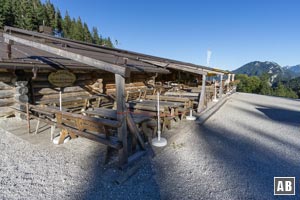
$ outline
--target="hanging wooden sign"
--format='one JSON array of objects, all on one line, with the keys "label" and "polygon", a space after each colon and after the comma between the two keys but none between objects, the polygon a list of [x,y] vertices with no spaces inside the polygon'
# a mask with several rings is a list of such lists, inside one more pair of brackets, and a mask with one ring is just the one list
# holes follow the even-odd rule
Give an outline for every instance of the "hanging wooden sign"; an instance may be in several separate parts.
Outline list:
[{"label": "hanging wooden sign", "polygon": [[53,85],[59,87],[63,87],[72,86],[73,84],[76,80],[76,75],[66,70],[59,70],[55,72],[52,72],[48,77],[48,81]]}]

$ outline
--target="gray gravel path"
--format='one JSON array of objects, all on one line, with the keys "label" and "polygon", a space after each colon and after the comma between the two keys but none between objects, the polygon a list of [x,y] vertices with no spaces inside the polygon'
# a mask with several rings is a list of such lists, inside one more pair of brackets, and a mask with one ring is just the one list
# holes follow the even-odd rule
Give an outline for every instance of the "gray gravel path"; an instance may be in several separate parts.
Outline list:
[{"label": "gray gravel path", "polygon": [[[182,122],[174,126],[167,135],[176,134],[176,139],[152,159],[145,157],[140,163],[140,169],[128,180],[122,184],[118,185],[112,181],[123,175],[113,165],[103,166],[103,162],[105,150],[104,146],[82,138],[73,140],[66,144],[57,146],[49,144],[49,136],[44,137],[47,141],[40,143],[31,143],[12,134],[0,130],[0,199],[101,199],[260,199],[273,199],[273,176],[296,176],[296,197],[300,198],[300,153],[300,101],[248,94],[234,94],[220,110],[200,126],[194,122]],[[3,122],[7,125],[12,122]]]},{"label": "gray gravel path", "polygon": [[[124,173],[116,168],[113,159],[109,165],[103,165],[104,160],[105,146],[95,142],[82,138],[78,138],[63,145],[51,145],[49,138],[40,145],[35,145],[8,132],[0,130],[0,200],[11,200],[22,199],[26,200],[47,199],[55,200],[112,199],[160,199],[159,188],[153,177],[153,172],[150,161],[147,157],[141,161],[140,168],[130,179],[121,184],[116,184],[115,180],[124,177]],[[39,135],[31,135],[31,137],[39,137]],[[11,120],[7,123],[12,124]]]},{"label": "gray gravel path", "polygon": [[[223,107],[201,126],[191,122],[182,129],[179,137],[153,160],[157,169],[156,179],[160,187],[162,199],[273,199],[273,176],[296,176],[296,193],[299,200],[300,194],[300,149],[300,101],[258,95],[237,93],[233,95]],[[295,198],[287,196],[283,199]]]}]

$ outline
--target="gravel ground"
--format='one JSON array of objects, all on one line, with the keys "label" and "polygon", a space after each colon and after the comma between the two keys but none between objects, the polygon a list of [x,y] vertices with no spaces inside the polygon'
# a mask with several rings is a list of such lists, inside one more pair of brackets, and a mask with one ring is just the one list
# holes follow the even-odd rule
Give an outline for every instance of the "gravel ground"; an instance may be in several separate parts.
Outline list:
[{"label": "gravel ground", "polygon": [[[300,128],[300,101],[256,95],[238,93],[233,95],[221,109],[200,126],[197,122],[183,122],[175,125],[167,135],[176,134],[167,147],[162,150],[153,158],[146,157],[137,164],[141,167],[132,177],[122,184],[117,184],[113,181],[125,174],[117,169],[113,164],[103,166],[105,149],[103,145],[81,138],[73,140],[66,144],[57,146],[44,142],[40,144],[32,143],[15,135],[0,130],[0,199],[159,199],[273,199],[273,176],[296,176],[296,192],[298,199],[300,195],[299,183],[300,179],[300,144],[299,140]],[[4,122],[8,124],[12,122]]]},{"label": "gravel ground", "polygon": [[[190,123],[181,129],[182,135],[154,159],[156,170],[156,179],[159,184],[162,199],[274,199],[273,176],[296,176],[296,194],[299,200],[300,194],[299,182],[300,178],[300,101],[251,94],[235,93],[223,107],[204,123],[200,126],[194,123]],[[294,200],[295,196],[285,196],[284,200],[290,197]]]},{"label": "gravel ground", "polygon": [[[48,130],[48,138],[41,135],[29,135],[34,139],[29,139],[26,135],[22,135],[23,139],[11,133],[1,130],[0,135],[0,199],[27,199],[37,199],[72,200],[76,199],[80,200],[85,199],[160,199],[158,185],[153,177],[153,172],[149,158],[145,158],[139,162],[140,168],[132,177],[122,184],[117,184],[116,181],[125,176],[124,172],[117,169],[114,159],[107,165],[103,165],[104,160],[105,146],[95,142],[82,138],[78,138],[63,145],[57,145],[51,144],[49,140],[50,134]],[[6,125],[13,124],[16,119],[5,120]],[[37,137],[47,140],[37,144]],[[24,132],[27,132],[26,127]]]}]

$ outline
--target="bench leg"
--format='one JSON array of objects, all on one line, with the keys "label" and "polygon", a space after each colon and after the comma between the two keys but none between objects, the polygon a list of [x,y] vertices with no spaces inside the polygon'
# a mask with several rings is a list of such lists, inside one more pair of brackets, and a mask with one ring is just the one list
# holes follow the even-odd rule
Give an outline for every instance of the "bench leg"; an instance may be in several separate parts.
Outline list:
[{"label": "bench leg", "polygon": [[113,148],[109,146],[107,146],[106,154],[105,157],[104,164],[108,164],[109,161],[112,153],[113,152]]},{"label": "bench leg", "polygon": [[39,127],[40,123],[40,120],[38,120],[35,132],[36,135],[38,132]]},{"label": "bench leg", "polygon": [[55,126],[51,125],[51,131],[50,129],[51,137],[51,141],[53,141],[54,137]]},{"label": "bench leg", "polygon": [[63,144],[64,142],[65,137],[68,135],[68,131],[64,129],[63,128],[60,134],[59,139],[58,145],[59,144]]}]

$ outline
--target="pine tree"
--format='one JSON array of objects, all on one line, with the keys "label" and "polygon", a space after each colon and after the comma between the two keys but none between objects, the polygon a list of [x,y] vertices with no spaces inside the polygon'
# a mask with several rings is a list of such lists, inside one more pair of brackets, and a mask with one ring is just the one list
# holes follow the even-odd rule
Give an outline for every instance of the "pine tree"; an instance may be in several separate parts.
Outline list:
[{"label": "pine tree", "polygon": [[74,29],[73,38],[71,38],[77,40],[81,41],[84,41],[84,30],[82,22],[80,17],[79,16],[76,22],[75,21]]},{"label": "pine tree", "polygon": [[59,34],[62,30],[62,17],[59,9],[57,7],[55,14],[54,29],[55,27],[56,32],[59,32]]},{"label": "pine tree", "polygon": [[52,27],[54,30],[55,26],[55,10],[54,5],[49,1],[51,0],[47,0],[44,6],[45,6],[46,16],[46,20],[45,24],[48,26]]},{"label": "pine tree", "polygon": [[87,24],[85,22],[83,26],[84,32],[84,41],[87,42],[92,43],[92,36],[90,32]]},{"label": "pine tree", "polygon": [[102,41],[101,41],[98,33],[98,29],[95,27],[93,27],[92,30],[92,42],[95,44],[101,45]]},{"label": "pine tree", "polygon": [[110,37],[108,37],[106,43],[107,41],[107,45],[105,46],[112,48],[113,46],[112,42],[111,41]]},{"label": "pine tree", "polygon": [[46,11],[45,7],[44,7],[40,1],[41,0],[33,0],[33,7],[35,15],[35,23],[37,24],[35,24],[37,28],[37,30],[40,25],[42,25],[45,21],[46,19],[47,21]]},{"label": "pine tree", "polygon": [[[0,6],[0,28],[3,28],[5,24],[5,17],[4,6]],[[0,5],[4,5],[5,4],[7,0],[0,0]]]},{"label": "pine tree", "polygon": [[71,38],[71,33],[72,21],[68,13],[68,11],[66,11],[65,16],[62,22],[62,24],[63,36],[67,38]]},{"label": "pine tree", "polygon": [[13,5],[11,0],[1,0],[0,3],[1,7],[0,8],[0,27],[2,28],[5,26],[3,25],[13,26],[14,24],[13,6]]},{"label": "pine tree", "polygon": [[18,10],[18,18],[16,21],[17,26],[20,28],[26,29],[29,30],[33,30],[34,26],[34,13],[32,5],[32,0],[25,1],[25,0],[19,2],[19,6],[17,6]]},{"label": "pine tree", "polygon": [[43,25],[52,27],[56,36],[62,36],[68,38],[106,46],[113,47],[113,44],[110,37],[106,38],[102,38],[98,31],[96,27],[93,27],[92,32],[90,30],[87,24],[82,21],[80,17],[76,20],[71,18],[67,11],[63,20],[59,8],[55,9],[54,5],[48,0],[43,3],[39,0],[0,0],[0,28],[2,28],[6,25],[8,26],[12,26],[24,29],[37,31],[40,25]]}]

